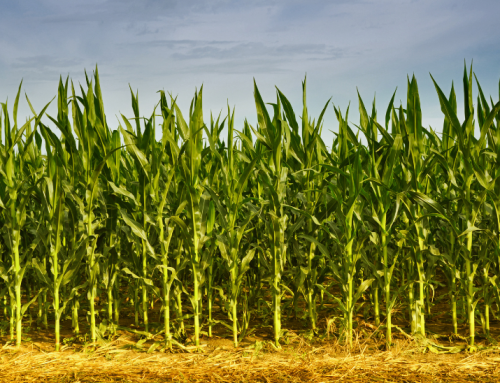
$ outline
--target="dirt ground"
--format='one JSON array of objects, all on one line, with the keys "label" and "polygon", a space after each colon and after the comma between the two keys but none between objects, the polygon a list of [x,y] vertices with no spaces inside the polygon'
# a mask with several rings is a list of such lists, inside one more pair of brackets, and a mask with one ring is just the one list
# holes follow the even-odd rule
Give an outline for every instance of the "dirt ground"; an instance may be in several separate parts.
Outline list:
[{"label": "dirt ground", "polygon": [[248,346],[234,349],[228,339],[216,339],[203,343],[202,352],[141,352],[128,346],[136,345],[136,339],[123,334],[114,341],[100,345],[91,351],[67,347],[60,353],[43,351],[43,346],[35,342],[29,343],[18,349],[12,346],[4,346],[0,353],[0,382],[232,382],[331,382],[335,381],[356,382],[500,382],[500,350],[486,350],[471,354],[464,353],[435,355],[416,346],[415,342],[397,339],[390,351],[378,351],[358,340],[350,352],[334,341],[326,341],[321,345],[310,345],[299,337],[293,339],[280,350],[275,350],[270,344],[254,343],[253,348]]},{"label": "dirt ground", "polygon": [[[62,352],[54,352],[53,322],[46,328],[35,321],[23,323],[23,345],[18,349],[11,343],[5,329],[0,335],[0,382],[258,382],[449,382],[500,382],[500,348],[495,342],[500,339],[500,321],[491,318],[491,339],[483,336],[480,322],[477,326],[477,352],[468,352],[467,347],[468,326],[462,323],[459,327],[459,336],[452,336],[451,319],[445,298],[433,304],[431,315],[427,316],[426,329],[428,334],[426,339],[412,339],[408,334],[406,309],[396,307],[394,311],[394,344],[386,350],[383,334],[385,330],[378,331],[369,312],[359,310],[356,319],[355,341],[352,348],[347,347],[339,338],[335,324],[339,321],[330,321],[334,309],[324,305],[318,323],[318,332],[313,336],[307,329],[307,318],[294,318],[292,310],[284,310],[282,321],[286,332],[279,350],[272,345],[273,332],[268,313],[263,310],[261,316],[252,318],[250,326],[254,331],[242,341],[238,348],[234,348],[230,331],[221,324],[213,326],[213,336],[208,338],[205,325],[200,349],[196,349],[190,341],[190,320],[185,321],[187,338],[179,340],[182,346],[174,346],[172,350],[164,348],[161,320],[158,303],[150,312],[150,333],[155,335],[147,337],[142,334],[143,326],[134,326],[133,311],[124,307],[120,322],[121,329],[113,336],[107,336],[96,344],[90,344],[84,336],[75,336],[72,332],[70,319],[63,320],[61,328]],[[83,335],[88,331],[84,310],[81,310],[80,328]],[[215,311],[215,319],[228,321],[225,313]],[[101,309],[101,320],[105,317],[104,305]]]}]

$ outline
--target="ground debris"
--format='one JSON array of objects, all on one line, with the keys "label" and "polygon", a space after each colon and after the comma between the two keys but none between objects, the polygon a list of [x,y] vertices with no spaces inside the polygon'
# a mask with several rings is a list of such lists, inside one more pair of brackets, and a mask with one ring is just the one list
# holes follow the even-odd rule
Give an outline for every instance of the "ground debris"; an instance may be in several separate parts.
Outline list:
[{"label": "ground debris", "polygon": [[366,352],[361,348],[356,352],[350,352],[336,344],[326,345],[319,348],[311,346],[289,347],[277,352],[263,351],[250,354],[236,350],[217,349],[211,352],[189,353],[160,353],[150,354],[120,349],[127,340],[123,339],[102,346],[91,352],[77,352],[70,350],[62,352],[41,352],[32,346],[18,349],[9,347],[0,351],[0,382],[166,382],[286,382],[310,382],[314,383],[338,381],[359,382],[394,382],[398,381],[415,382],[500,382],[499,353],[495,351],[480,352],[468,355],[462,354],[435,354],[416,352],[415,345],[403,340],[388,351]]}]

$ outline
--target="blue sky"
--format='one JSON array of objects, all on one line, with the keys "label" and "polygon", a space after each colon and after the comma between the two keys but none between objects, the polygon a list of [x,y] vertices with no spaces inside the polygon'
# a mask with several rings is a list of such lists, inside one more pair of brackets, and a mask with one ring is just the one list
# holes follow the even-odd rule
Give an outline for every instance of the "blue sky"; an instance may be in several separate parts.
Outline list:
[{"label": "blue sky", "polygon": [[[500,1],[424,0],[333,1],[315,0],[264,1],[260,0],[234,1],[229,0],[193,1],[157,0],[17,1],[0,0],[0,99],[12,106],[20,80],[24,79],[23,88],[38,111],[56,94],[59,75],[70,76],[76,84],[84,81],[84,69],[91,72],[98,63],[108,122],[113,129],[117,126],[115,114],[131,115],[129,84],[139,92],[141,113],[149,116],[158,99],[157,91],[163,89],[177,95],[182,109],[187,110],[195,88],[204,85],[204,108],[207,122],[211,111],[226,114],[227,105],[236,106],[236,124],[241,126],[245,117],[254,125],[256,120],[253,93],[254,77],[266,102],[275,102],[275,85],[287,95],[299,116],[302,109],[301,82],[307,72],[309,115],[317,117],[328,98],[344,111],[351,100],[350,122],[358,124],[356,87],[368,105],[376,94],[379,116],[383,115],[392,94],[397,87],[396,103],[406,98],[406,76],[415,74],[420,87],[424,124],[441,130],[442,116],[429,71],[447,94],[453,79],[461,99],[464,60],[474,60],[474,69],[486,94],[498,101],[500,70],[500,29],[498,25]],[[328,144],[333,136],[327,131],[338,129],[331,105],[325,120],[324,137]],[[24,100],[19,112],[20,118],[30,113]],[[48,113],[55,114],[55,103]]]}]

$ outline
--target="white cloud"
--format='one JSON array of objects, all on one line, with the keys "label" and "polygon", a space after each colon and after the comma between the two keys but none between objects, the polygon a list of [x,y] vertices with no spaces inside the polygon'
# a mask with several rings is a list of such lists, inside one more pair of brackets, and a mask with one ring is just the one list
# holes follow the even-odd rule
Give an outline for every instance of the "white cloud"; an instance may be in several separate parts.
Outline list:
[{"label": "white cloud", "polygon": [[[500,31],[497,27],[500,2],[491,0],[471,2],[463,0],[430,1],[372,0],[354,1],[300,0],[276,1],[253,0],[244,2],[224,0],[209,1],[103,0],[77,1],[28,0],[21,2],[6,2],[0,6],[0,99],[14,98],[20,80],[24,77],[24,86],[31,100],[40,107],[56,94],[59,75],[70,75],[77,82],[84,82],[83,69],[92,70],[98,62],[108,116],[130,111],[128,84],[139,91],[142,111],[147,114],[157,101],[156,90],[165,89],[179,95],[180,103],[187,109],[195,87],[204,84],[206,116],[211,108],[216,114],[229,103],[236,106],[237,124],[247,117],[254,123],[253,76],[267,102],[275,101],[275,84],[288,96],[297,110],[301,110],[301,80],[308,73],[308,99],[310,114],[316,117],[329,97],[344,110],[351,99],[351,119],[356,122],[357,99],[356,85],[367,104],[376,92],[379,115],[383,115],[394,88],[399,87],[396,99],[404,101],[406,94],[406,75],[416,73],[420,89],[425,123],[439,124],[441,114],[436,94],[428,74],[432,73],[447,93],[453,78],[459,90],[464,59],[473,59],[485,93],[497,99],[500,70]],[[324,131],[336,128],[334,113],[330,108]],[[27,106],[22,106],[20,113],[29,113]]]}]

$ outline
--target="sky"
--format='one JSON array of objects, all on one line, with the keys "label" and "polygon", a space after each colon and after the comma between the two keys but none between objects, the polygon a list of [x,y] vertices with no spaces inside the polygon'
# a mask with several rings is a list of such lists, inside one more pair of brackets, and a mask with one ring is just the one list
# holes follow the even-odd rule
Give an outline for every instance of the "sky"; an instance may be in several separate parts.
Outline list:
[{"label": "sky", "polygon": [[[194,92],[202,85],[205,122],[209,123],[210,113],[227,115],[227,105],[236,108],[235,129],[241,129],[245,118],[255,127],[256,118],[253,84],[254,78],[265,102],[276,102],[276,86],[289,98],[298,116],[302,113],[302,82],[307,74],[307,100],[309,116],[317,118],[327,101],[332,98],[326,113],[323,137],[328,146],[338,128],[332,103],[343,110],[351,103],[349,120],[352,125],[359,123],[357,89],[367,106],[376,98],[379,120],[383,120],[389,100],[396,89],[396,104],[405,103],[407,76],[415,75],[419,85],[424,124],[440,132],[443,119],[437,95],[429,74],[430,72],[447,95],[454,80],[461,106],[464,61],[471,63],[485,94],[498,102],[500,70],[500,29],[498,25],[500,0],[349,0],[281,0],[209,0],[119,0],[56,0],[22,1],[0,0],[0,101],[8,100],[11,111],[19,84],[23,79],[23,91],[38,111],[57,94],[59,76],[70,76],[76,85],[85,83],[84,70],[90,73],[98,66],[108,124],[115,130],[118,114],[132,116],[129,86],[139,92],[140,113],[149,117],[159,99],[158,90],[164,90],[178,97],[178,103],[186,116]],[[19,110],[19,120],[31,113],[23,98]],[[52,102],[48,114],[56,115],[56,102]]]}]

